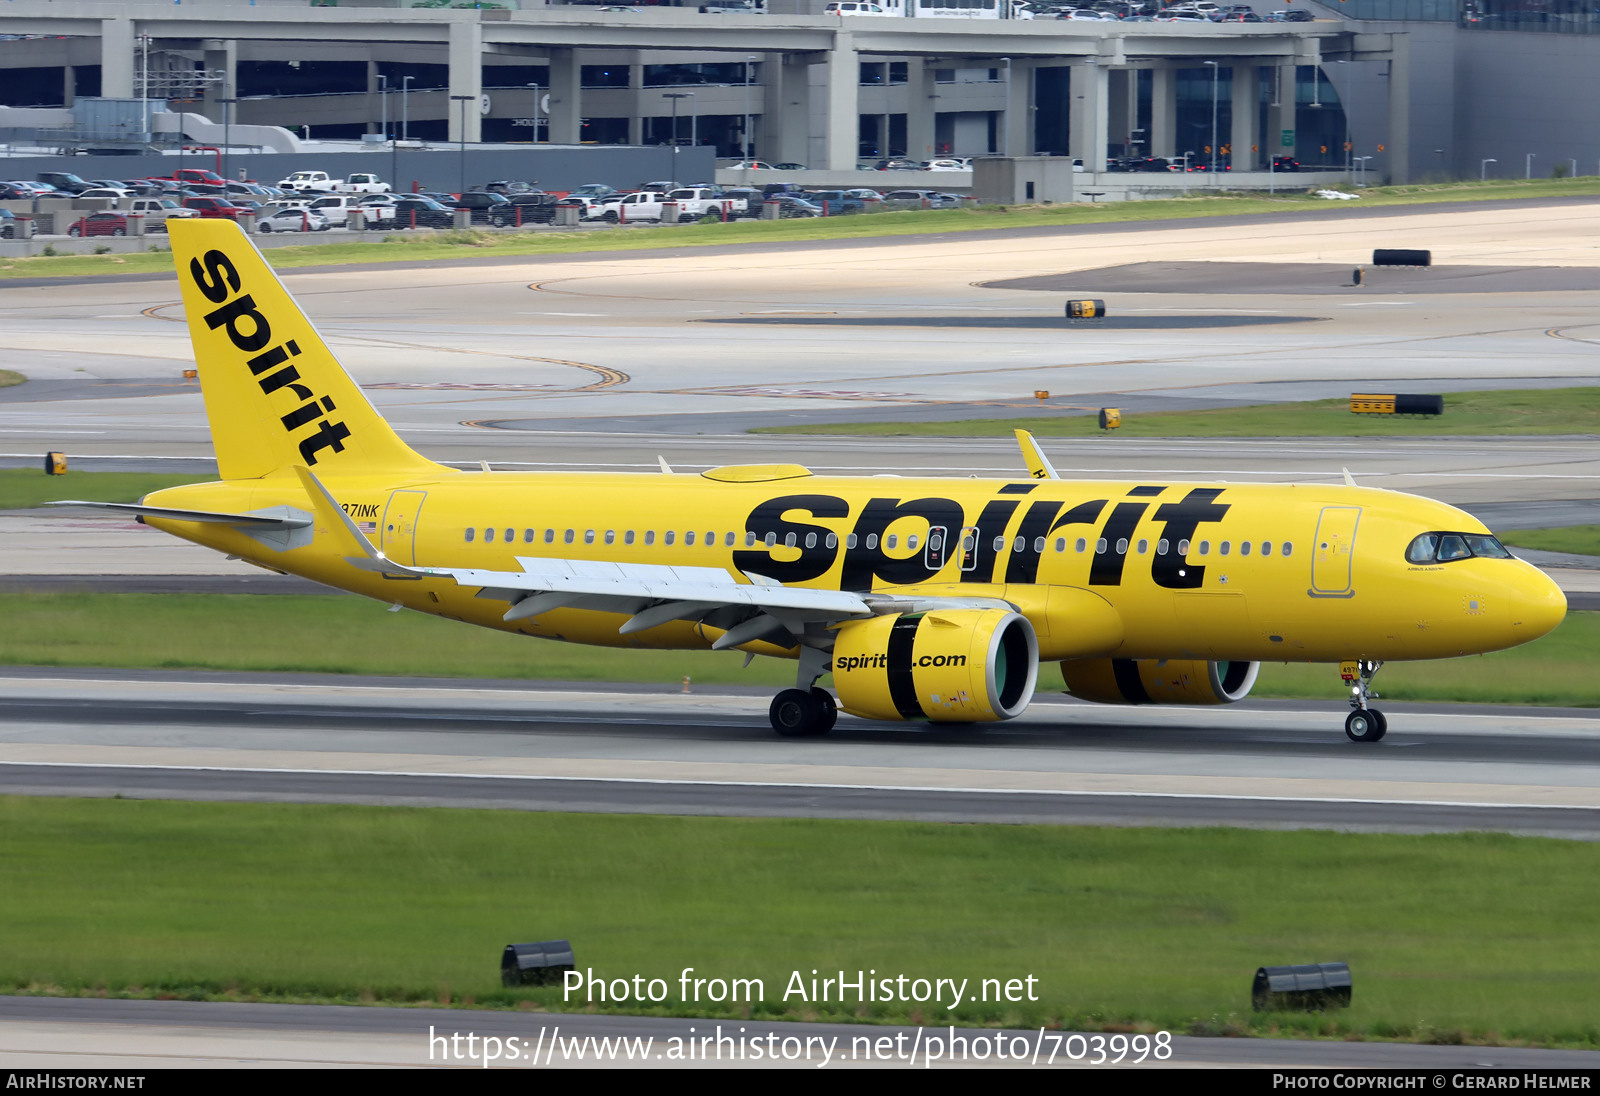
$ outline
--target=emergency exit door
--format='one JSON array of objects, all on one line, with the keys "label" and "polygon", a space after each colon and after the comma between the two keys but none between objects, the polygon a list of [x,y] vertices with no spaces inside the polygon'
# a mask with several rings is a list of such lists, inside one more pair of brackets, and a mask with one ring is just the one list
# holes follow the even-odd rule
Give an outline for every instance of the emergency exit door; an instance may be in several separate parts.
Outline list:
[{"label": "emergency exit door", "polygon": [[420,509],[426,497],[426,491],[393,491],[385,511],[381,533],[381,549],[387,558],[406,566],[414,566],[416,562],[415,551],[415,538]]}]

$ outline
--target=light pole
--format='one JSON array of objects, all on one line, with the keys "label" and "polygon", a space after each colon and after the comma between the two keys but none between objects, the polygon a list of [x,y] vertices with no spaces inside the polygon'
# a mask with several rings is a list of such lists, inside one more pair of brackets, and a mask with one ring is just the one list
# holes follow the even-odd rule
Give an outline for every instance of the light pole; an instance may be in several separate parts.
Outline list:
[{"label": "light pole", "polygon": [[397,150],[389,135],[388,126],[387,100],[388,88],[387,77],[383,74],[377,74],[380,85],[382,133],[385,142],[389,143],[391,148],[391,192],[398,184],[397,157]]},{"label": "light pole", "polygon": [[1525,178],[1531,180],[1531,163],[1535,154],[1531,153],[1527,153],[1525,160]]},{"label": "light pole", "polygon": [[1352,157],[1357,166],[1358,176],[1357,186],[1364,186],[1365,166],[1366,162],[1374,157],[1370,156]]},{"label": "light pole", "polygon": [[402,78],[402,140],[409,140],[408,123],[408,101],[409,83],[416,77],[408,75]]},{"label": "light pole", "polygon": [[[222,175],[225,181],[229,179],[230,169],[230,131],[232,107],[238,100],[234,98],[221,98],[216,101],[224,107],[224,138],[221,156],[222,162]],[[226,198],[226,185],[223,197]]]},{"label": "light pole", "polygon": [[1497,160],[1493,158],[1482,159],[1480,166],[1480,181],[1486,181],[1487,164],[1497,163]]},{"label": "light pole", "polygon": [[671,100],[672,111],[671,116],[671,169],[669,173],[673,180],[677,181],[678,170],[677,166],[678,144],[677,118],[678,114],[678,101],[684,98],[691,98],[693,93],[664,93],[664,98]]},{"label": "light pole", "polygon": [[1210,171],[1214,180],[1217,167],[1217,145],[1218,93],[1220,62],[1208,60],[1202,63],[1213,68],[1213,83],[1211,113]]},{"label": "light pole", "polygon": [[741,160],[748,161],[751,155],[750,138],[751,121],[750,98],[751,76],[755,58],[748,55],[744,69],[744,107],[743,128],[741,132]]},{"label": "light pole", "polygon": [[450,99],[461,103],[461,117],[459,135],[460,189],[459,193],[465,193],[465,143],[466,121],[466,103],[476,101],[477,97],[468,95],[451,95]]}]

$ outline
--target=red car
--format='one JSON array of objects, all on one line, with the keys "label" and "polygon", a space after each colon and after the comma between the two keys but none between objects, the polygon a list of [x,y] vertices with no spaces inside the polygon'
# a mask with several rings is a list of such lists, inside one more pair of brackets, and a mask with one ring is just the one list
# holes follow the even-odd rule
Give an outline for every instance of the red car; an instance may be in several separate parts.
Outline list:
[{"label": "red car", "polygon": [[151,181],[174,182],[183,184],[198,183],[219,186],[223,186],[227,183],[223,177],[208,169],[185,168],[174,171],[171,176],[163,177],[150,177]]},{"label": "red car", "polygon": [[182,206],[197,211],[203,218],[224,218],[237,220],[240,215],[251,211],[245,208],[239,207],[224,199],[213,197],[192,197],[183,199]]},{"label": "red car", "polygon": [[68,235],[73,237],[94,236],[124,236],[128,234],[128,223],[125,215],[114,212],[98,212],[85,217],[71,225],[68,230]]}]

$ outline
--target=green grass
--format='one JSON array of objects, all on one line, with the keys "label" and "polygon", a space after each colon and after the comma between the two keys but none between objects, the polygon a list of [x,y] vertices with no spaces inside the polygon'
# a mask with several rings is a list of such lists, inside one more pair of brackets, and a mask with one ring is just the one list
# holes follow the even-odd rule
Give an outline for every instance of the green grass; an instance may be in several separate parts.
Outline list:
[{"label": "green grass", "polygon": [[[637,683],[676,688],[685,675],[700,685],[786,686],[793,681],[793,663],[761,657],[745,670],[739,652],[617,650],[531,639],[412,612],[389,613],[381,603],[356,597],[75,593],[71,594],[0,594],[0,665],[197,669]],[[1574,613],[1551,635],[1524,647],[1471,658],[1386,665],[1378,680],[1379,693],[1389,699],[1600,707],[1600,613]],[[1264,664],[1254,696],[1338,700],[1344,693],[1333,665]],[[1040,666],[1039,692],[1063,690],[1058,663]]]},{"label": "green grass", "polygon": [[[987,206],[968,210],[915,211],[823,219],[685,225],[641,230],[525,233],[451,232],[432,236],[397,234],[361,242],[266,248],[268,260],[277,269],[350,263],[399,262],[481,255],[542,255],[736,243],[782,242],[968,231],[1001,228],[1116,223],[1285,212],[1319,213],[1337,205],[1302,191],[1275,196],[1224,194],[1130,202],[1065,204],[1028,207]],[[1515,180],[1421,184],[1363,190],[1361,206],[1423,205],[1441,202],[1589,196],[1600,194],[1600,178],[1585,177],[1561,180]],[[67,255],[0,260],[0,279],[170,271],[170,254],[145,252],[125,255]]]},{"label": "green grass", "polygon": [[0,388],[14,386],[22,383],[27,379],[23,374],[10,370],[0,369]]},{"label": "green grass", "polygon": [[[1600,387],[1446,393],[1444,414],[1438,418],[1350,413],[1348,399],[1256,405],[1218,410],[1124,413],[1121,427],[1110,436],[1155,437],[1435,436],[1456,435],[1523,435],[1600,433]],[[1009,436],[1017,428],[1045,437],[1105,436],[1092,413],[1060,416],[946,421],[843,423],[756,428],[752,433],[887,436]]]},{"label": "green grass", "polygon": [[69,472],[60,476],[46,475],[42,469],[0,469],[0,510],[24,509],[40,506],[43,502],[68,499],[88,501],[132,502],[149,493],[165,488],[215,478],[195,475],[147,473],[116,473],[71,471],[69,464]]},{"label": "green grass", "polygon": [[1600,525],[1579,525],[1573,526],[1537,529],[1528,529],[1508,531],[1499,538],[1504,542],[1519,547],[1539,550],[1600,556]]},{"label": "green grass", "polygon": [[[1600,844],[1480,834],[1382,835],[1206,829],[1178,830],[598,815],[307,805],[11,798],[0,799],[0,992],[471,1005],[573,1010],[558,987],[503,990],[498,981],[498,953],[509,942],[566,937],[596,976],[663,978],[676,1000],[615,1011],[701,1016],[851,1020],[1554,1045],[1600,1047],[1593,988],[1600,977]],[[784,1002],[791,971],[963,978],[1036,978],[1038,1002],[963,1004],[954,1015],[927,1005]],[[1354,976],[1353,1008],[1324,1015],[1251,1014],[1249,983],[1258,964],[1348,960]],[[732,1006],[678,999],[678,973],[689,966],[701,977],[762,978],[766,990],[754,1004]]]}]

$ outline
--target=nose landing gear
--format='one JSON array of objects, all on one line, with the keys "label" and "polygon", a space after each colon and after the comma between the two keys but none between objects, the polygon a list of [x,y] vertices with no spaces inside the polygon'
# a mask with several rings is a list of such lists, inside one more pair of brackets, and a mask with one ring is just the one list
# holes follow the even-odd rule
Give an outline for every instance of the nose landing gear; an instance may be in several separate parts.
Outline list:
[{"label": "nose landing gear", "polygon": [[1358,660],[1342,663],[1341,676],[1350,689],[1350,703],[1353,709],[1345,723],[1345,734],[1354,742],[1376,742],[1383,738],[1387,730],[1387,721],[1382,712],[1368,706],[1368,701],[1380,696],[1371,690],[1372,679],[1381,667],[1383,662]]}]

